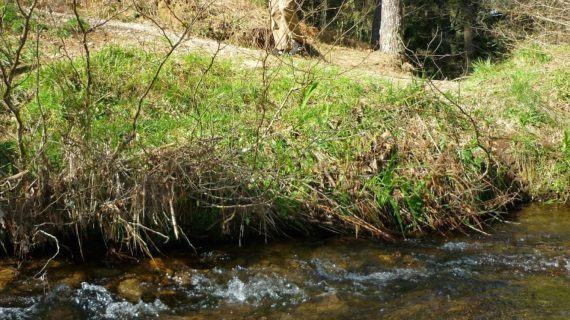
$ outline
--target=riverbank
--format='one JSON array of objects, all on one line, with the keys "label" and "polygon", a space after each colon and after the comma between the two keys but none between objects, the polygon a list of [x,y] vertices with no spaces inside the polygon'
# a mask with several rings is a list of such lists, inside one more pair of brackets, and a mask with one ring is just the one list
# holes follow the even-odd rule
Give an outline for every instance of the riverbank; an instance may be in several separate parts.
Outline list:
[{"label": "riverbank", "polygon": [[[158,42],[123,45],[106,45],[105,38],[92,37],[90,57],[72,52],[82,47],[58,46],[53,33],[44,52],[66,53],[59,59],[37,57],[41,68],[20,78],[12,99],[20,104],[21,140],[15,119],[3,112],[0,148],[0,197],[3,222],[2,237],[6,253],[22,256],[45,246],[82,254],[86,242],[93,238],[120,254],[151,254],[173,242],[191,245],[196,239],[224,239],[237,242],[249,235],[265,238],[329,231],[394,241],[426,234],[462,231],[484,232],[488,221],[497,220],[512,206],[527,200],[568,201],[570,192],[570,140],[568,46],[523,45],[502,63],[477,62],[470,77],[446,89],[422,79],[396,83],[368,73],[359,74],[317,61],[284,57],[255,65],[238,63],[235,57],[190,53],[170,54]],[[55,35],[81,41],[76,27],[72,24],[53,31]]]}]

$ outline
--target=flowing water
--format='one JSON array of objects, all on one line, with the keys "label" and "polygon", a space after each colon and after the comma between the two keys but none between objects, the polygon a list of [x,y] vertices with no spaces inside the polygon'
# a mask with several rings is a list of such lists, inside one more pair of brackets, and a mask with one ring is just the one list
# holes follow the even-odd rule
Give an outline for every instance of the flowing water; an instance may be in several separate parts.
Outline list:
[{"label": "flowing water", "polygon": [[43,279],[35,279],[32,272],[16,272],[5,261],[0,273],[0,282],[3,286],[0,296],[0,319],[141,319],[150,318],[173,319],[471,319],[570,319],[570,208],[534,206],[520,212],[507,223],[495,225],[488,236],[474,235],[432,239],[410,240],[397,244],[340,238],[317,241],[295,241],[264,245],[249,245],[244,248],[226,247],[201,253],[198,259],[190,254],[174,254],[137,264],[113,264],[102,262],[81,266],[59,262],[54,262]]}]

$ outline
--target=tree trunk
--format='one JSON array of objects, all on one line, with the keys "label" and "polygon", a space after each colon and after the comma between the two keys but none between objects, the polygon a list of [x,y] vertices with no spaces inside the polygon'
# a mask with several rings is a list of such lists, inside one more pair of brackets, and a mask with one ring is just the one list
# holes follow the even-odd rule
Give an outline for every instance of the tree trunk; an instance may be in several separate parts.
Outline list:
[{"label": "tree trunk", "polygon": [[471,62],[475,52],[475,48],[473,43],[474,35],[473,22],[474,24],[474,15],[476,14],[475,5],[471,1],[463,2],[464,22],[463,28],[464,48],[465,56],[466,70],[470,70]]},{"label": "tree trunk", "polygon": [[402,1],[400,0],[382,0],[380,36],[380,51],[388,54],[399,55],[403,54],[404,50],[402,39],[403,22]]},{"label": "tree trunk", "polygon": [[380,47],[380,34],[381,20],[382,4],[382,0],[377,0],[376,8],[375,9],[372,27],[371,38],[371,44],[374,50],[378,50]]},{"label": "tree trunk", "polygon": [[321,18],[320,25],[322,30],[324,30],[327,26],[328,20],[327,22],[327,17],[329,8],[328,4],[328,0],[324,0],[322,1]]}]

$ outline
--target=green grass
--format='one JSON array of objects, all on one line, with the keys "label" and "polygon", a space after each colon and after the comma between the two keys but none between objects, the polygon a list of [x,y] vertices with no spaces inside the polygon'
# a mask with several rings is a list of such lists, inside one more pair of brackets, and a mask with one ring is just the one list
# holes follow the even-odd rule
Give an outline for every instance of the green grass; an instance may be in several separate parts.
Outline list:
[{"label": "green grass", "polygon": [[[210,62],[202,57],[190,55],[166,66],[143,109],[139,132],[141,147],[157,147],[163,144],[186,141],[191,135],[206,136],[225,136],[228,144],[237,143],[244,147],[252,142],[253,124],[258,121],[261,96],[263,92],[260,73],[254,74],[249,70],[239,70],[226,61],[216,64],[209,74],[201,78],[201,70]],[[93,97],[93,118],[83,119],[79,111],[82,107],[84,91],[82,87],[73,81],[72,69],[65,61],[45,69],[42,74],[41,102],[50,115],[52,133],[56,141],[78,121],[84,126],[72,129],[84,130],[87,125],[92,126],[93,136],[97,143],[109,141],[115,147],[128,132],[138,98],[153,75],[154,69],[159,62],[156,56],[147,55],[137,50],[112,47],[99,52],[93,59],[94,88]],[[298,130],[302,136],[313,138],[311,142],[341,153],[343,149],[334,146],[340,142],[326,141],[333,131],[341,137],[352,135],[353,124],[341,121],[349,115],[365,89],[364,85],[346,86],[346,80],[335,83],[329,81],[315,84],[310,94],[295,92],[289,98],[288,106],[282,114],[282,122]],[[294,85],[294,79],[286,75],[287,70],[279,70],[279,77],[270,85],[269,94],[271,103],[280,103],[288,89]],[[37,117],[39,110],[33,101],[29,106],[29,119]],[[331,129],[329,124],[340,120],[339,128]],[[201,122],[204,127],[199,133],[194,130]],[[30,91],[34,84],[31,79],[27,84]],[[274,105],[268,104],[268,112],[274,111]],[[228,137],[232,132],[240,135]]]},{"label": "green grass", "polygon": [[[19,10],[15,3],[7,2],[3,0],[0,3],[0,16],[2,20],[4,30],[2,31],[6,32],[21,33],[25,26],[25,20],[21,15]],[[47,29],[46,25],[38,21],[34,15],[30,21],[30,30]]]},{"label": "green grass", "polygon": [[69,37],[74,34],[78,34],[82,32],[82,29],[87,31],[90,27],[89,23],[82,19],[78,20],[77,18],[71,18],[66,21],[57,27],[54,31],[57,36],[62,37]]},{"label": "green grass", "polygon": [[486,60],[476,64],[474,73],[467,83],[474,96],[472,103],[481,106],[475,111],[488,119],[492,126],[496,127],[497,135],[506,136],[512,139],[513,147],[510,152],[517,155],[520,160],[520,174],[527,185],[529,193],[535,198],[559,198],[564,200],[569,198],[570,172],[568,159],[565,155],[565,136],[570,124],[569,109],[570,75],[564,66],[569,62],[567,53],[570,49],[569,45],[551,46],[543,47],[531,44],[524,44],[512,53],[510,58],[499,64],[492,64]]},{"label": "green grass", "polygon": [[[450,109],[443,110],[428,97],[419,83],[402,89],[370,79],[356,82],[347,77],[337,77],[335,71],[323,71],[306,84],[291,76],[291,70],[286,67],[269,71],[272,81],[267,92],[268,103],[264,104],[261,71],[243,70],[227,61],[218,62],[206,76],[201,72],[209,64],[209,59],[194,55],[188,55],[168,63],[145,103],[139,124],[137,145],[129,152],[171,144],[185,144],[194,139],[216,137],[220,138],[220,144],[231,150],[252,150],[257,141],[262,109],[267,109],[260,134],[268,136],[260,140],[259,153],[245,152],[241,157],[244,165],[263,171],[278,169],[279,174],[292,182],[288,189],[302,201],[309,191],[306,185],[316,184],[314,170],[323,161],[343,165],[354,162],[359,154],[367,151],[371,139],[389,130],[397,137],[407,134],[401,119],[415,113],[442,122],[459,117]],[[82,111],[84,90],[68,62],[60,62],[43,69],[40,100],[50,122],[48,126],[51,144],[48,148],[54,167],[64,167],[61,142],[66,135],[88,137],[93,148],[115,148],[129,132],[138,98],[148,84],[159,61],[158,57],[133,49],[111,47],[98,52],[93,58],[93,105],[90,114]],[[406,203],[414,214],[420,215],[421,182],[408,181],[403,177],[394,176],[391,187],[379,193],[390,194],[395,187],[405,195],[413,195]],[[39,109],[34,101],[29,103],[27,121],[39,118]],[[347,195],[330,190],[338,200],[348,204]],[[368,184],[380,183],[381,189],[388,182],[383,178],[371,180]],[[29,79],[23,90],[33,90],[33,79]],[[362,120],[357,121],[355,111],[363,108]],[[390,211],[399,212],[397,206],[390,206]],[[293,88],[293,92],[284,103],[288,91]],[[82,68],[82,62],[76,61],[76,68]],[[386,200],[379,201],[379,205],[384,207]],[[320,159],[314,154],[322,154],[324,158]],[[272,127],[266,132],[273,118]],[[369,101],[363,104],[362,97]]]},{"label": "green grass", "polygon": [[16,32],[21,32],[24,27],[24,20],[20,17],[18,9],[14,4],[9,3],[2,1],[0,4],[0,15],[2,19],[3,24],[6,29]]},{"label": "green grass", "polygon": [[0,174],[5,175],[9,175],[13,174],[13,167],[12,163],[14,162],[16,151],[16,147],[13,142],[9,141],[0,141]]}]

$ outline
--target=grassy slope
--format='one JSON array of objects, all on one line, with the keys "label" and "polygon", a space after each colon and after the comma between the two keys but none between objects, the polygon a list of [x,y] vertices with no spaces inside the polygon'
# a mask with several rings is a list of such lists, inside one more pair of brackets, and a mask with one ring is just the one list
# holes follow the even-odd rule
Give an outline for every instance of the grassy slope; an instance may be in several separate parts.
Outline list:
[{"label": "grassy slope", "polygon": [[570,197],[570,45],[543,47],[527,44],[517,49],[507,61],[497,64],[482,62],[476,64],[474,74],[470,76],[466,86],[470,104],[474,106],[478,117],[485,121],[496,141],[504,140],[499,149],[507,162],[517,171],[517,175],[524,183],[529,194],[538,199],[559,199],[567,202]]},{"label": "grassy slope", "polygon": [[[369,78],[351,79],[330,68],[309,71],[308,65],[285,65],[270,70],[240,69],[230,61],[219,60],[210,68],[210,58],[190,54],[168,62],[143,105],[137,139],[116,156],[114,152],[129,133],[138,101],[159,62],[159,57],[133,48],[109,47],[93,56],[92,107],[85,110],[84,76],[76,74],[68,61],[46,66],[41,71],[40,108],[32,98],[24,109],[29,128],[39,128],[45,118],[48,137],[44,145],[38,131],[26,140],[31,154],[44,156],[31,159],[33,175],[43,182],[37,193],[24,202],[15,200],[8,204],[13,213],[28,212],[21,227],[10,229],[14,240],[31,231],[32,225],[47,221],[65,222],[87,229],[97,225],[110,240],[141,246],[158,237],[157,232],[173,237],[184,230],[192,236],[202,236],[208,228],[239,236],[243,226],[263,232],[286,226],[309,231],[311,224],[343,231],[365,232],[388,238],[395,234],[409,234],[461,228],[481,229],[483,218],[502,210],[515,199],[518,188],[511,180],[514,176],[532,196],[551,199],[569,199],[568,69],[553,60],[564,59],[565,47],[521,49],[503,64],[479,63],[461,95],[449,94],[445,100],[420,83],[401,88]],[[34,96],[34,78],[28,78],[18,95]],[[469,109],[481,134],[478,138],[471,121],[455,104]],[[59,231],[75,233],[77,229],[58,227]],[[83,63],[77,59],[74,67],[82,72]],[[489,159],[483,149],[493,150]]]}]

